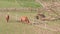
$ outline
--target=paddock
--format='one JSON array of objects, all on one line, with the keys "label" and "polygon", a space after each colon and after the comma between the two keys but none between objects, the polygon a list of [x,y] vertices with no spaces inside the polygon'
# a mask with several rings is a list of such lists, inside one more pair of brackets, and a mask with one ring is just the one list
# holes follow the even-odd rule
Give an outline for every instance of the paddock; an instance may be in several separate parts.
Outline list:
[{"label": "paddock", "polygon": [[[59,27],[60,25],[59,24],[60,24],[60,20],[57,20],[57,21],[46,21],[46,22],[43,22],[43,21],[37,23],[37,20],[36,21],[34,17],[37,13],[34,11],[33,12],[27,11],[27,12],[24,12],[24,11],[22,12],[21,11],[9,11],[9,14],[10,14],[10,19],[8,23],[6,22],[6,20],[5,20],[5,15],[8,13],[7,11],[4,11],[2,12],[0,11],[0,15],[1,17],[0,17],[0,27],[1,27],[1,30],[0,30],[1,32],[0,32],[1,34],[5,34],[5,33],[11,34],[12,32],[13,34],[17,34],[17,33],[20,34],[21,33],[21,34],[24,34],[25,33],[25,34],[28,34],[29,33],[29,34],[32,34],[33,33],[33,34],[42,33],[42,32],[44,33],[43,31],[49,32],[48,33],[53,33],[54,32],[54,34],[58,33],[58,31],[60,31]],[[24,24],[23,22],[19,22],[16,20],[19,19],[21,16],[28,16],[29,20],[31,21],[32,25],[31,24]],[[47,29],[44,28],[42,28],[45,27],[45,24],[47,25]],[[36,24],[33,24],[33,23],[36,23]],[[57,27],[55,28],[55,27]],[[34,30],[32,31],[32,30]],[[23,32],[23,31],[25,31]],[[27,32],[29,32],[27,33]],[[42,22],[42,23],[41,23]],[[41,26],[41,27],[40,27]],[[51,28],[50,27],[51,27]],[[50,28],[50,29],[49,28]],[[37,30],[36,29],[37,29]],[[52,30],[51,29],[52,29]],[[35,30],[36,30],[36,31]],[[39,30],[40,30],[40,31]],[[38,32],[39,31],[39,32]],[[4,32],[4,33],[3,33]]]}]

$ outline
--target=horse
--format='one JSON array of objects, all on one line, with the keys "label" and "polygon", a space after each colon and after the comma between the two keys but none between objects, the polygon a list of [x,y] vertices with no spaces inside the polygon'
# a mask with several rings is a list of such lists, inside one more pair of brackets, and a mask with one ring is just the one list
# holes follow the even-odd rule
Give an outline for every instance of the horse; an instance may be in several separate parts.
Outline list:
[{"label": "horse", "polygon": [[21,18],[21,22],[23,22],[30,23],[28,17],[26,16],[22,16]]},{"label": "horse", "polygon": [[10,17],[8,16],[10,15],[6,15],[6,21],[8,22]]},{"label": "horse", "polygon": [[43,18],[47,17],[43,14],[37,14],[36,17],[36,19]]}]

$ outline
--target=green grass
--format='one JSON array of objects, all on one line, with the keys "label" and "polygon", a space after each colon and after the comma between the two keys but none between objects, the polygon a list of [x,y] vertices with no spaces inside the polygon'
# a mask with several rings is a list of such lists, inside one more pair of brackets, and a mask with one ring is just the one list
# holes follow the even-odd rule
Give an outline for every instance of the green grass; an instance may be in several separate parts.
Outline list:
[{"label": "green grass", "polygon": [[17,7],[15,8],[20,7],[16,2],[12,2],[4,1],[0,1],[0,8],[12,8]]},{"label": "green grass", "polygon": [[23,7],[31,7],[35,8],[42,7],[39,3],[37,3],[33,0],[0,0],[0,8],[9,8],[14,7],[18,8]]},{"label": "green grass", "polygon": [[20,2],[21,6],[24,7],[28,7],[37,8],[42,7],[39,3],[33,2],[28,2],[24,1],[26,2]]}]

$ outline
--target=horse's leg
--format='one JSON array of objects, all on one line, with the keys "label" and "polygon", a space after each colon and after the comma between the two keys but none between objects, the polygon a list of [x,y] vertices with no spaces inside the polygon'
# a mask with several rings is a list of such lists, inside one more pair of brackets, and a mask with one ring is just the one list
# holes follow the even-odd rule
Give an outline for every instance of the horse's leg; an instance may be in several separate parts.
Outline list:
[{"label": "horse's leg", "polygon": [[9,19],[7,17],[6,19],[7,23]]}]

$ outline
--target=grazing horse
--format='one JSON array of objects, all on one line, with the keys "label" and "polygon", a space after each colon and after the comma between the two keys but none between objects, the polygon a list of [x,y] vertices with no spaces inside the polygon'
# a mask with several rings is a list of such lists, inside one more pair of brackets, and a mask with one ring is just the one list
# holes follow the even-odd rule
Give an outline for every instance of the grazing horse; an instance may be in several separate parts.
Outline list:
[{"label": "grazing horse", "polygon": [[45,18],[45,15],[43,14],[37,14],[36,17],[36,19],[43,18]]},{"label": "grazing horse", "polygon": [[29,23],[29,20],[27,16],[22,16],[21,18],[21,22],[24,22]]},{"label": "grazing horse", "polygon": [[6,20],[8,23],[9,19],[9,15],[6,16]]},{"label": "grazing horse", "polygon": [[37,14],[36,19],[40,19],[39,18],[43,21],[51,21],[56,19],[50,16],[51,17],[47,17],[43,14]]},{"label": "grazing horse", "polygon": [[45,18],[45,15],[43,14],[36,14],[39,16],[43,18]]}]

